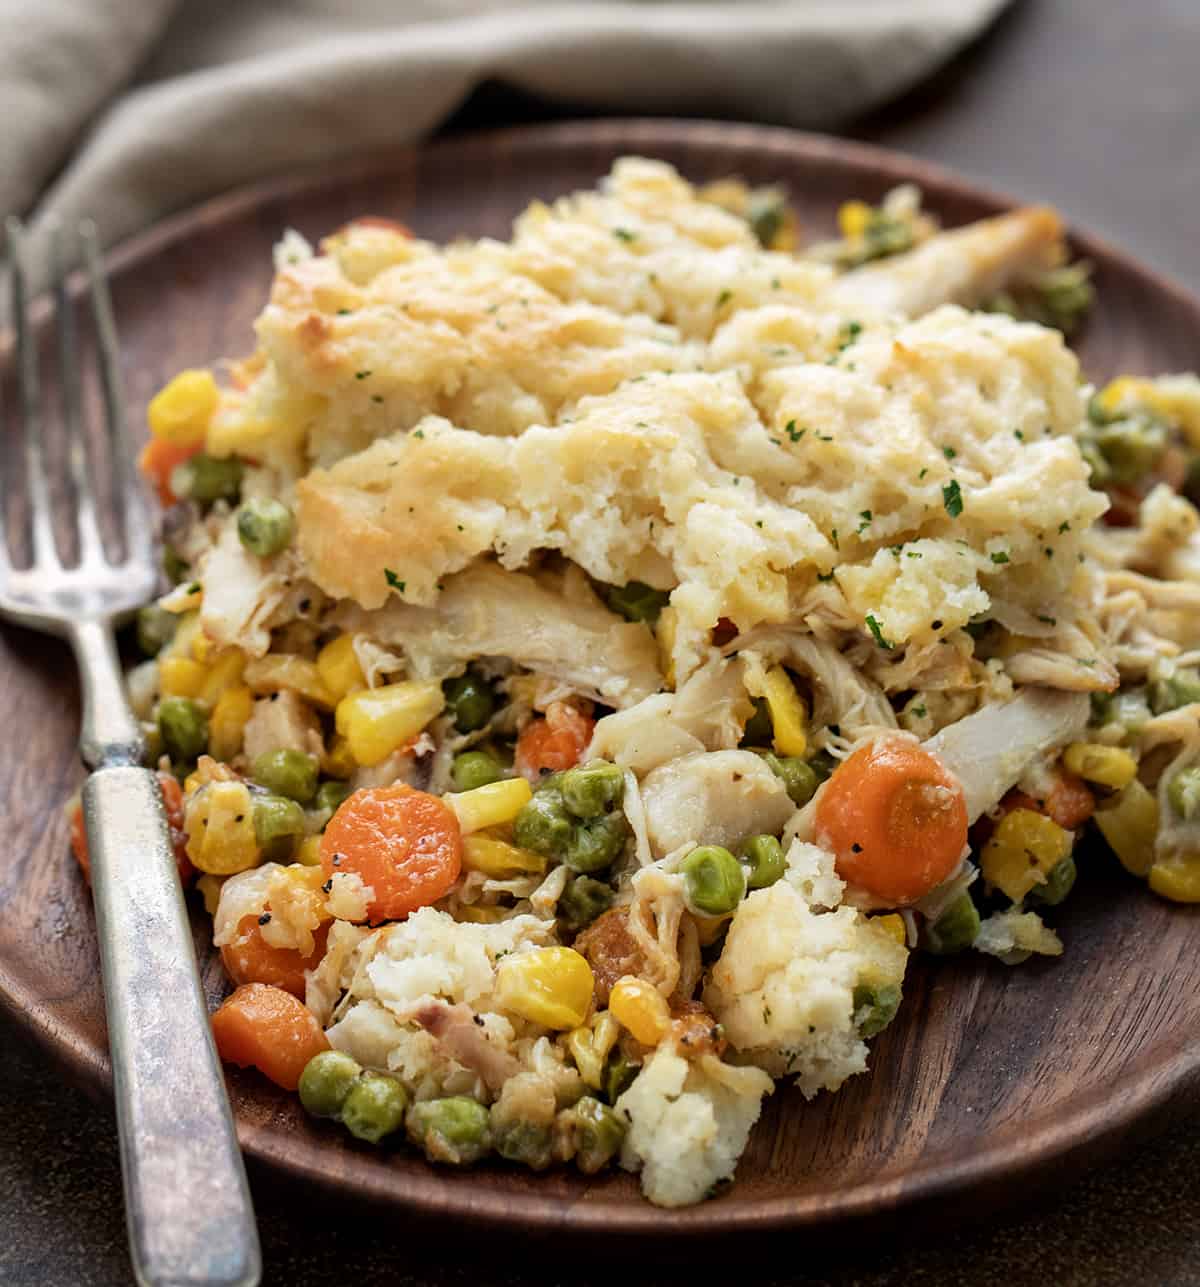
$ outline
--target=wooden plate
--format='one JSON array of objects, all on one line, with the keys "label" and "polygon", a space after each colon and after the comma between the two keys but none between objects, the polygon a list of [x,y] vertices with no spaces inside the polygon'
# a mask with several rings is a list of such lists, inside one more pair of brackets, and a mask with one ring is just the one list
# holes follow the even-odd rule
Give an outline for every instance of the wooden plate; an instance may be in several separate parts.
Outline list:
[{"label": "wooden plate", "polygon": [[[870,1221],[873,1227],[931,1216],[945,1222],[1050,1185],[1159,1123],[1195,1097],[1199,1085],[1200,937],[1193,912],[1155,899],[1103,857],[1087,855],[1077,892],[1056,919],[1066,943],[1065,957],[1012,970],[983,958],[912,964],[899,1020],[874,1043],[870,1072],[810,1104],[784,1089],[771,1096],[729,1195],[698,1207],[666,1214],[640,1200],[634,1180],[619,1173],[589,1182],[566,1170],[537,1177],[498,1167],[462,1174],[432,1168],[403,1148],[384,1153],[355,1145],[339,1129],[307,1120],[295,1101],[250,1072],[229,1074],[241,1139],[249,1154],[305,1178],[424,1214],[513,1229],[700,1238]],[[591,185],[624,152],[663,157],[697,181],[737,172],[752,182],[786,183],[810,232],[828,233],[837,203],[854,194],[871,200],[905,179],[922,184],[930,207],[953,225],[1012,204],[920,162],[860,146],[757,127],[631,120],[530,128],[451,141],[237,192],[168,221],[117,249],[110,262],[131,413],[139,424],[149,395],[175,370],[250,350],[252,320],[267,294],[273,242],[288,225],[315,239],[356,214],[392,214],[428,238],[504,233],[527,201]],[[84,1084],[101,1091],[109,1079],[91,900],[68,854],[62,804],[81,776],[76,755],[79,687],[68,654],[54,642],[7,628],[0,637],[0,685],[6,697],[0,780],[6,831],[0,874],[0,1000]],[[1078,235],[1075,246],[1095,263],[1100,304],[1079,347],[1090,376],[1200,368],[1200,304],[1095,238]],[[227,986],[202,917],[195,916],[196,942],[210,999],[215,1005]]]}]

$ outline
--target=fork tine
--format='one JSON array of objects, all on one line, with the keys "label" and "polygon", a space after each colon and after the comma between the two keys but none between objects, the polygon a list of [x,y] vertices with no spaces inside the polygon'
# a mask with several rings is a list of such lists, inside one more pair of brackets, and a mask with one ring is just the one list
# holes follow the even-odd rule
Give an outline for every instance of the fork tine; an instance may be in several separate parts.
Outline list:
[{"label": "fork tine", "polygon": [[48,567],[59,563],[54,537],[45,467],[44,426],[36,340],[32,333],[24,257],[25,229],[18,218],[10,216],[6,221],[6,231],[11,251],[11,281],[13,321],[16,333],[19,394],[25,446],[26,489],[29,500],[33,567]]},{"label": "fork tine", "polygon": [[111,300],[99,245],[98,231],[94,222],[88,219],[79,226],[87,266],[99,356],[100,373],[104,400],[106,425],[121,486],[121,512],[127,559],[147,556],[153,547],[153,532],[144,492],[133,463],[133,447],[126,420],[121,383],[116,329]]},{"label": "fork tine", "polygon": [[62,393],[62,411],[66,437],[66,456],[74,495],[80,566],[103,563],[105,555],[97,521],[82,421],[82,383],[78,354],[77,332],[74,308],[67,291],[67,271],[61,226],[55,225],[52,235],[52,265],[59,346],[59,375]]}]

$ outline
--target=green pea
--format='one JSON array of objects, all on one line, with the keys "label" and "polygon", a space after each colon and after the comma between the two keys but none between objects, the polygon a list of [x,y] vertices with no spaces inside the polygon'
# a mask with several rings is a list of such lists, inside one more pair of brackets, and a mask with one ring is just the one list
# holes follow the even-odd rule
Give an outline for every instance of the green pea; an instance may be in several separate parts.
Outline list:
[{"label": "green pea", "polygon": [[1155,417],[1147,413],[1138,412],[1130,416],[1089,428],[1086,441],[1100,457],[1107,468],[1107,476],[1103,481],[1118,484],[1135,484],[1157,465],[1168,444],[1167,427]]},{"label": "green pea", "polygon": [[194,761],[208,748],[208,719],[202,707],[191,699],[173,696],[164,698],[159,702],[157,714],[157,726],[166,752],[174,762],[183,763]]},{"label": "green pea", "polygon": [[447,705],[454,717],[457,731],[467,733],[483,728],[490,720],[495,708],[495,698],[490,686],[469,672],[463,676],[447,681],[443,686]]},{"label": "green pea", "polygon": [[[1142,688],[1124,689],[1112,694],[1094,693],[1091,699],[1092,711],[1090,723],[1096,727],[1103,727],[1108,724],[1118,724],[1130,734],[1136,734],[1151,717],[1151,708],[1146,690]],[[1159,697],[1169,702],[1170,698],[1165,691]],[[1172,709],[1171,705],[1163,705],[1162,710]]]},{"label": "green pea", "polygon": [[767,704],[763,698],[753,698],[754,714],[746,723],[741,741],[745,746],[769,746],[773,736],[773,727]]},{"label": "green pea", "polygon": [[571,880],[560,897],[557,906],[559,916],[571,930],[578,930],[584,928],[610,907],[614,897],[614,891],[608,884],[581,874]]},{"label": "green pea", "polygon": [[623,850],[628,833],[627,824],[623,813],[616,812],[576,822],[560,855],[564,865],[577,872],[592,873],[609,866]]},{"label": "green pea", "polygon": [[1167,799],[1173,811],[1182,819],[1190,821],[1200,818],[1200,766],[1193,766],[1177,772],[1169,783],[1167,789]]},{"label": "green pea", "polygon": [[544,1169],[552,1161],[553,1143],[551,1129],[547,1126],[521,1120],[511,1121],[502,1125],[497,1124],[495,1110],[490,1124],[494,1150],[504,1159],[538,1170]]},{"label": "green pea", "polygon": [[391,1076],[375,1072],[365,1072],[350,1088],[341,1105],[340,1115],[342,1122],[355,1138],[374,1144],[401,1128],[404,1123],[408,1104],[408,1095],[401,1083]]},{"label": "green pea", "polygon": [[747,203],[745,218],[760,245],[765,248],[770,248],[783,227],[786,216],[786,202],[782,193],[776,188],[760,188],[750,192]]},{"label": "green pea", "polygon": [[1155,681],[1150,687],[1150,704],[1154,714],[1161,714],[1200,701],[1200,672],[1190,667],[1179,670],[1166,679]]},{"label": "green pea", "polygon": [[312,1057],[305,1066],[300,1078],[298,1090],[301,1102],[307,1112],[316,1117],[334,1118],[339,1115],[348,1094],[362,1072],[361,1066],[350,1055],[334,1050],[326,1050]]},{"label": "green pea", "polygon": [[148,604],[138,611],[136,622],[136,632],[138,644],[142,652],[149,657],[156,656],[174,636],[178,623],[178,617],[155,604]]},{"label": "green pea", "polygon": [[320,811],[334,813],[353,791],[349,782],[338,780],[327,780],[318,787],[313,806]]},{"label": "green pea", "polygon": [[235,457],[219,458],[200,452],[186,461],[173,471],[170,482],[172,491],[178,496],[189,498],[202,504],[210,504],[219,500],[235,501],[238,497],[244,472],[242,462]]},{"label": "green pea", "polygon": [[797,807],[801,807],[811,799],[820,783],[817,774],[809,762],[797,756],[780,757],[769,751],[764,757],[771,769],[783,782],[792,801]]},{"label": "green pea", "polygon": [[490,1122],[488,1109],[466,1095],[421,1101],[414,1104],[408,1114],[407,1129],[410,1140],[424,1151],[428,1159],[455,1165],[466,1165],[477,1161],[489,1151],[491,1144]]},{"label": "green pea", "polygon": [[295,801],[278,795],[256,795],[253,800],[253,816],[256,838],[266,861],[288,862],[299,839],[304,836],[306,829],[305,811]]},{"label": "green pea", "polygon": [[454,787],[458,791],[471,790],[500,780],[504,775],[503,766],[489,752],[478,750],[464,751],[455,756],[451,768],[451,776]]},{"label": "green pea", "polygon": [[251,774],[253,780],[275,794],[285,796],[302,804],[308,804],[316,794],[318,778],[318,763],[315,757],[291,748],[285,748],[260,754],[252,761]]},{"label": "green pea", "polygon": [[559,858],[570,840],[574,829],[572,819],[567,812],[557,789],[539,789],[514,819],[514,838],[517,845],[548,857]]},{"label": "green pea", "polygon": [[684,877],[686,901],[693,910],[703,915],[722,915],[734,910],[746,894],[746,873],[730,851],[720,846],[701,846],[691,851],[680,865],[679,870]]},{"label": "green pea", "polygon": [[873,1037],[889,1025],[897,1012],[901,999],[901,987],[895,984],[874,985],[868,984],[859,984],[853,990],[853,1004],[855,1024],[861,1038]]},{"label": "green pea", "polygon": [[1074,331],[1093,303],[1095,292],[1089,279],[1090,269],[1085,263],[1074,263],[1044,272],[1033,285],[1037,306],[1033,311],[1041,314],[1032,319],[1056,327],[1067,336]]},{"label": "green pea", "polygon": [[625,1134],[625,1123],[613,1109],[592,1096],[583,1096],[574,1107],[573,1112],[577,1144],[575,1156],[576,1165],[585,1174],[594,1174],[604,1167],[619,1151]]},{"label": "green pea", "polygon": [[950,904],[936,921],[927,925],[926,931],[928,951],[936,955],[948,955],[962,951],[972,944],[980,929],[980,916],[969,893],[965,891]]},{"label": "green pea", "polygon": [[654,624],[669,600],[669,593],[657,590],[641,582],[633,581],[623,586],[610,587],[606,594],[606,602],[611,609],[630,621]]},{"label": "green pea", "polygon": [[747,887],[752,890],[762,889],[773,884],[785,873],[785,859],[781,843],[775,836],[762,834],[746,838],[740,847],[740,856],[745,859],[749,868],[747,875]]},{"label": "green pea", "polygon": [[609,1104],[614,1104],[633,1082],[640,1071],[640,1066],[632,1063],[618,1050],[611,1055],[604,1069],[603,1078],[604,1093]]},{"label": "green pea", "polygon": [[601,760],[564,771],[558,785],[566,808],[577,817],[588,819],[599,816],[621,801],[624,791],[624,776],[620,766]]},{"label": "green pea", "polygon": [[1068,854],[1055,865],[1047,875],[1045,883],[1035,886],[1027,896],[1029,901],[1048,906],[1055,906],[1063,902],[1073,888],[1077,873],[1076,864],[1073,857]]},{"label": "green pea", "polygon": [[290,542],[294,526],[292,513],[288,507],[278,500],[268,497],[255,497],[243,503],[237,512],[237,531],[242,544],[252,553],[262,558],[270,557],[282,551]]},{"label": "green pea", "polygon": [[164,574],[173,585],[177,585],[186,579],[190,570],[190,566],[170,545],[163,548],[162,563]]}]

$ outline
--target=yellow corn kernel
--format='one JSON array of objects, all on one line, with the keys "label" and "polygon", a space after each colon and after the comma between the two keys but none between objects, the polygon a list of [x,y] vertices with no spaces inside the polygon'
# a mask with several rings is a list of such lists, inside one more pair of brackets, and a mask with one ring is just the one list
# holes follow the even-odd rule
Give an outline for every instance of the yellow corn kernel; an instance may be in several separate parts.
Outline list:
[{"label": "yellow corn kernel", "polygon": [[227,761],[233,759],[242,749],[245,728],[253,710],[254,697],[249,687],[244,684],[236,683],[222,691],[213,708],[209,725],[209,752],[216,760]]},{"label": "yellow corn kernel", "polygon": [[1072,851],[1072,834],[1035,810],[1015,809],[1008,813],[998,824],[982,850],[980,864],[985,879],[1015,903],[1021,902],[1032,889],[1043,883],[1051,870]]},{"label": "yellow corn kernel", "polygon": [[335,735],[326,750],[322,760],[322,770],[329,776],[343,780],[350,778],[358,766],[351,751],[349,743],[344,737]]},{"label": "yellow corn kernel", "polygon": [[1063,763],[1069,771],[1088,781],[1119,790],[1125,787],[1136,777],[1138,765],[1136,759],[1128,750],[1096,743],[1079,743],[1069,745],[1063,755]]},{"label": "yellow corn kernel", "polygon": [[1097,405],[1108,415],[1115,415],[1128,405],[1138,402],[1153,403],[1154,387],[1150,381],[1139,377],[1122,376],[1111,381],[1096,396]]},{"label": "yellow corn kernel", "polygon": [[194,447],[203,443],[209,422],[219,402],[219,389],[210,371],[193,369],[180,372],[150,401],[147,411],[150,432],[156,438],[180,447]]},{"label": "yellow corn kernel", "polygon": [[188,857],[200,871],[218,875],[228,875],[256,866],[261,859],[253,818],[253,806],[248,788],[242,781],[217,781],[196,792],[188,802],[185,819]]},{"label": "yellow corn kernel", "polygon": [[551,946],[533,949],[503,958],[497,967],[494,994],[500,1006],[530,1021],[555,1030],[567,1030],[581,1026],[591,1006],[594,982],[591,966],[582,955],[571,948]]},{"label": "yellow corn kernel", "polygon": [[666,681],[666,686],[672,690],[675,686],[675,673],[673,656],[676,640],[678,624],[678,612],[672,605],[668,604],[661,611],[655,629],[655,634],[659,655],[660,664]]},{"label": "yellow corn kernel", "polygon": [[495,924],[505,919],[508,914],[507,908],[495,905],[467,904],[459,907],[455,914],[457,919],[462,922],[485,924]]},{"label": "yellow corn kernel", "polygon": [[206,667],[187,657],[164,657],[159,664],[159,682],[161,695],[168,697],[183,697],[195,699],[199,697],[207,675]]},{"label": "yellow corn kernel", "polygon": [[769,670],[763,678],[763,696],[767,703],[772,722],[774,748],[779,754],[787,756],[803,756],[807,748],[807,710],[790,677],[782,667],[776,666]]},{"label": "yellow corn kernel", "polygon": [[442,797],[456,813],[461,831],[465,835],[512,821],[532,796],[530,785],[523,777],[499,781],[461,793],[448,793]]},{"label": "yellow corn kernel", "polygon": [[597,1090],[602,1086],[605,1065],[609,1054],[619,1035],[619,1025],[609,1010],[603,1010],[594,1015],[589,1023],[573,1029],[565,1039],[565,1044],[585,1084]]},{"label": "yellow corn kernel", "polygon": [[194,651],[195,641],[201,632],[199,611],[188,611],[179,615],[174,635],[160,655],[162,657],[180,657],[198,661]]},{"label": "yellow corn kernel", "polygon": [[542,875],[546,868],[546,858],[529,850],[518,847],[494,836],[477,833],[466,836],[463,846],[463,865],[467,870],[479,872],[493,879],[505,880],[528,874]]},{"label": "yellow corn kernel", "polygon": [[1149,886],[1153,891],[1170,900],[1181,903],[1200,903],[1200,854],[1182,854],[1156,860],[1149,870]]},{"label": "yellow corn kernel", "polygon": [[321,864],[321,857],[320,852],[321,838],[318,834],[304,837],[297,849],[295,862],[309,868],[319,868]]},{"label": "yellow corn kernel", "polygon": [[902,946],[907,946],[907,929],[903,918],[898,914],[892,913],[886,915],[870,917],[870,923],[886,932],[895,942]]},{"label": "yellow corn kernel", "polygon": [[348,694],[366,686],[366,680],[354,650],[354,635],[347,633],[336,638],[322,648],[316,658],[317,669],[327,688],[339,701]]},{"label": "yellow corn kernel", "polygon": [[1159,805],[1154,794],[1135,778],[1113,799],[1100,805],[1093,815],[1097,827],[1123,866],[1133,875],[1146,877],[1154,865],[1154,847],[1159,825]]},{"label": "yellow corn kernel", "polygon": [[441,686],[431,682],[403,681],[373,689],[356,691],[344,697],[336,705],[336,730],[348,740],[351,753],[358,764],[369,767],[379,763],[418,735],[443,709],[445,701]]},{"label": "yellow corn kernel", "polygon": [[270,654],[247,662],[243,678],[255,693],[262,694],[290,690],[323,709],[332,710],[338,703],[326,686],[314,662],[291,654]]},{"label": "yellow corn kernel", "polygon": [[851,200],[842,204],[837,211],[837,224],[843,239],[854,240],[860,238],[865,232],[873,214],[871,207],[861,200]]},{"label": "yellow corn kernel", "polygon": [[221,457],[237,454],[259,456],[267,446],[284,452],[302,443],[310,423],[319,416],[327,402],[320,396],[312,393],[273,397],[267,414],[249,410],[251,404],[241,399],[227,397],[219,407],[207,426],[206,449],[210,454]]},{"label": "yellow corn kernel", "polygon": [[195,886],[200,893],[203,899],[205,910],[209,916],[215,916],[217,911],[220,896],[220,892],[226,877],[205,873],[197,878]]},{"label": "yellow corn kernel", "polygon": [[657,988],[637,977],[627,975],[618,980],[611,989],[608,1009],[615,1019],[632,1034],[635,1039],[644,1045],[655,1046],[664,1038],[670,1028],[671,1016],[667,1002]]},{"label": "yellow corn kernel", "polygon": [[212,653],[206,668],[206,674],[197,697],[211,707],[215,706],[224,692],[236,686],[240,686],[247,659],[240,649],[231,648]]}]

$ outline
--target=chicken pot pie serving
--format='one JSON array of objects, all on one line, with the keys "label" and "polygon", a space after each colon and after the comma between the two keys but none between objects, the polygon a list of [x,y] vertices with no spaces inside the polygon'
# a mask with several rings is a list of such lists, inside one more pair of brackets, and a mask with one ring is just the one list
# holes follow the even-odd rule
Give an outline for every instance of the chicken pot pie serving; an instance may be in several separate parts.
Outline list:
[{"label": "chicken pot pie serving", "polygon": [[727,182],[697,191],[665,164],[629,157],[597,189],[524,211],[510,238],[435,247],[385,219],[359,219],[312,248],[294,232],[282,239],[254,354],[222,369],[183,371],[153,399],[143,468],[162,494],[171,589],[138,620],[146,660],[129,678],[159,766],[181,872],[202,894],[233,991],[212,1020],[223,1058],[254,1067],[363,1141],[406,1138],[435,1163],[460,1166],[495,1156],[525,1165],[638,1170],[647,1198],[666,1207],[697,1202],[725,1186],[777,1079],[811,1097],[866,1069],[870,1042],[898,1012],[908,953],[984,952],[1009,965],[1064,950],[1052,922],[1100,846],[1167,899],[1200,901],[1200,384],[1193,375],[1122,378],[1094,392],[1064,339],[1091,300],[1086,266],[1067,263],[1055,213],[1033,208],[943,232],[911,188],[841,208],[839,241],[809,246],[779,191]]}]

